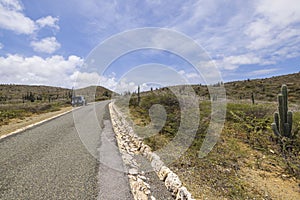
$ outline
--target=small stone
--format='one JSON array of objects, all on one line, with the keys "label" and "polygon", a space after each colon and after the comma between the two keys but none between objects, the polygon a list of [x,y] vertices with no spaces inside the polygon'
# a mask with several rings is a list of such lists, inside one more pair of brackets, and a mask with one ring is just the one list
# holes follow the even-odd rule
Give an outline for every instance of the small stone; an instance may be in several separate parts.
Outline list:
[{"label": "small stone", "polygon": [[151,193],[150,190],[145,190],[147,191],[144,191],[146,195],[149,195]]},{"label": "small stone", "polygon": [[143,180],[147,180],[148,179],[144,176],[140,176],[140,174],[138,177]]},{"label": "small stone", "polygon": [[138,170],[134,168],[130,168],[132,169],[129,169],[128,174],[133,175],[137,175],[138,174]]},{"label": "small stone", "polygon": [[128,175],[128,178],[131,180],[136,181],[137,179],[137,177],[132,175]]}]

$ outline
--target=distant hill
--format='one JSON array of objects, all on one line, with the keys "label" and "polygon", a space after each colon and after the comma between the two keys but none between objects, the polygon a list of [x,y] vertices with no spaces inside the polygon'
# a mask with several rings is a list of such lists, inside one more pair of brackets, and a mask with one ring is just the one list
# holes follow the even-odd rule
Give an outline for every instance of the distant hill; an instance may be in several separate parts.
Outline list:
[{"label": "distant hill", "polygon": [[[277,95],[280,91],[281,85],[285,83],[288,87],[289,93],[289,101],[300,103],[300,72],[297,73],[261,79],[251,79],[240,81],[229,82],[224,84],[226,90],[227,98],[230,99],[246,100],[251,98],[252,93],[254,94],[255,100],[270,101],[277,101]],[[72,90],[66,88],[47,86],[17,85],[10,84],[0,84],[0,103],[15,102],[22,102],[24,98],[28,101],[28,96],[33,96],[35,100],[46,101],[68,101],[72,95]],[[75,89],[75,95],[84,95],[88,102],[94,100],[98,101],[101,100],[110,99],[114,92],[101,86],[90,86],[85,88]],[[202,85],[192,85],[196,93],[202,98],[210,99],[209,93],[206,85]],[[162,88],[153,91],[153,93],[160,94],[169,92],[168,88]],[[147,95],[150,91],[146,92],[142,92],[141,96]],[[185,87],[183,86],[171,86],[174,87]]]},{"label": "distant hill", "polygon": [[[0,84],[0,103],[16,103],[24,101],[29,101],[32,99],[40,101],[69,101],[72,94],[72,89],[57,87],[47,86],[25,85],[4,84]],[[112,91],[103,87],[99,86],[91,86],[89,87],[75,90],[75,94],[90,95],[86,97],[91,100],[90,96],[93,94],[95,95],[95,100],[102,100],[111,98]]]},{"label": "distant hill", "polygon": [[289,101],[294,102],[300,102],[300,71],[299,73],[289,74],[288,75],[276,76],[269,78],[248,80],[242,81],[238,81],[225,83],[226,92],[229,98],[238,99],[247,99],[251,98],[251,94],[254,94],[255,99],[260,100],[273,101],[277,101],[277,95],[280,91],[281,85],[285,83],[288,87],[289,93]]},{"label": "distant hill", "polygon": [[3,103],[7,102],[12,103],[22,102],[23,100],[27,101],[34,98],[34,100],[49,101],[68,99],[71,94],[72,94],[70,89],[58,87],[46,86],[24,85],[5,84],[1,84],[0,87],[0,102]]},{"label": "distant hill", "polygon": [[86,99],[88,102],[96,100],[95,101],[110,99],[114,92],[101,86],[91,86],[87,87],[78,89],[75,90],[75,95],[83,95]]},{"label": "distant hill", "polygon": [[[255,100],[268,101],[277,101],[277,95],[280,91],[281,85],[285,83],[288,87],[289,93],[289,101],[294,102],[300,103],[300,72],[297,73],[261,79],[251,79],[240,81],[236,81],[224,83],[224,86],[226,90],[226,94],[228,99],[244,100],[250,100],[253,92]],[[203,99],[208,99],[210,98],[207,86],[199,84],[200,85],[192,85],[192,86],[198,96]],[[162,94],[170,92],[168,88],[161,88],[153,91],[154,94]],[[150,91],[146,92],[142,92],[141,97],[147,95]],[[183,85],[179,86],[170,86],[173,87],[186,87]]]}]

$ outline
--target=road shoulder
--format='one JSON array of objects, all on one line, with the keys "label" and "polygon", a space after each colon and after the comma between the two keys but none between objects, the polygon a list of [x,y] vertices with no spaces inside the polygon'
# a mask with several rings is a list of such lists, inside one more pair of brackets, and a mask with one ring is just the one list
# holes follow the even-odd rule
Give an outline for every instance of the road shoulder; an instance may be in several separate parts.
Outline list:
[{"label": "road shoulder", "polygon": [[25,117],[24,119],[15,119],[11,121],[8,125],[0,126],[0,139],[6,138],[7,137],[25,130],[32,127],[36,125],[38,125],[47,121],[55,118],[70,112],[72,111],[72,107],[65,107],[58,111],[45,113],[33,115],[29,117]]}]

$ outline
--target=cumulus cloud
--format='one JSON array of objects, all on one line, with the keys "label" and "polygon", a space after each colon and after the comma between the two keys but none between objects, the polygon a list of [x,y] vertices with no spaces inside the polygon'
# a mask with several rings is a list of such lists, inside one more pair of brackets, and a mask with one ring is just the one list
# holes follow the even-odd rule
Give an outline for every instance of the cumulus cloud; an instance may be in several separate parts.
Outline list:
[{"label": "cumulus cloud", "polygon": [[67,58],[57,55],[45,58],[43,58],[38,56],[26,57],[16,54],[12,55],[11,54],[4,57],[0,57],[0,78],[2,83],[8,83],[32,85],[45,85],[72,88],[72,87],[79,88],[86,87],[92,85],[100,85],[113,90],[120,88],[124,89],[124,91],[132,91],[136,90],[137,86],[135,83],[122,80],[123,81],[116,80],[115,75],[107,76],[100,75],[96,72],[84,72],[80,71],[84,64],[84,60],[78,56],[72,55]]},{"label": "cumulus cloud", "polygon": [[24,14],[24,9],[21,3],[17,0],[1,0],[0,3],[0,28],[12,31],[16,33],[17,34],[24,34],[29,35],[34,33],[40,29],[45,27],[47,26],[54,29],[59,30],[58,21],[60,20],[56,17],[49,16],[43,17],[35,21],[33,20],[29,17]]},{"label": "cumulus cloud", "polygon": [[46,37],[48,38],[44,38],[39,41],[32,41],[30,44],[36,52],[41,52],[50,54],[54,52],[60,48],[61,46],[59,42],[58,43],[55,37]]},{"label": "cumulus cloud", "polygon": [[1,28],[13,31],[17,33],[18,34],[31,34],[35,31],[36,27],[34,21],[27,17],[22,13],[23,9],[22,5],[16,0],[4,0],[0,1],[0,28]]},{"label": "cumulus cloud", "polygon": [[73,55],[66,58],[57,55],[46,58],[43,58],[38,56],[26,57],[19,55],[13,54],[15,55],[9,55],[4,57],[0,57],[0,78],[3,83],[28,84],[47,85],[56,86],[71,87],[73,84],[71,76],[83,65],[83,59],[79,57]]},{"label": "cumulus cloud", "polygon": [[41,28],[48,26],[49,27],[54,28],[58,30],[59,30],[58,21],[60,20],[56,17],[49,16],[41,18],[37,20],[36,21],[37,25]]},{"label": "cumulus cloud", "polygon": [[133,92],[137,90],[138,86],[140,86],[141,90],[150,90],[150,86],[145,83],[141,84],[139,84],[131,80],[124,78],[119,79],[117,80],[115,76],[115,75],[110,76],[106,76],[100,75],[96,72],[84,72],[76,71],[69,77],[72,81],[75,88],[82,88],[87,87],[93,85],[100,85],[118,93],[131,92]]}]

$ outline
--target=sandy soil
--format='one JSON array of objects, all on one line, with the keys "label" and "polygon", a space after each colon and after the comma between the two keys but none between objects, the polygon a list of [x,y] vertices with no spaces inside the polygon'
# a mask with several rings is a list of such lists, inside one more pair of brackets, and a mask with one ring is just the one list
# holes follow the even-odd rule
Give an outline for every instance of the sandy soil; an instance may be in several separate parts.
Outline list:
[{"label": "sandy soil", "polygon": [[300,198],[300,188],[297,182],[294,177],[288,178],[289,177],[284,178],[277,173],[275,172],[268,172],[260,170],[254,170],[247,168],[249,169],[243,169],[245,176],[244,178],[247,180],[252,188],[260,192],[267,199],[280,199],[299,200]]},{"label": "sandy soil", "polygon": [[246,166],[242,167],[240,172],[241,178],[248,182],[251,190],[257,191],[259,193],[264,196],[264,199],[279,199],[300,200],[300,182],[295,177],[291,177],[284,174],[284,170],[279,166],[275,163],[269,159],[260,152],[248,149],[249,153],[248,165],[249,164],[251,165],[247,167]]}]

